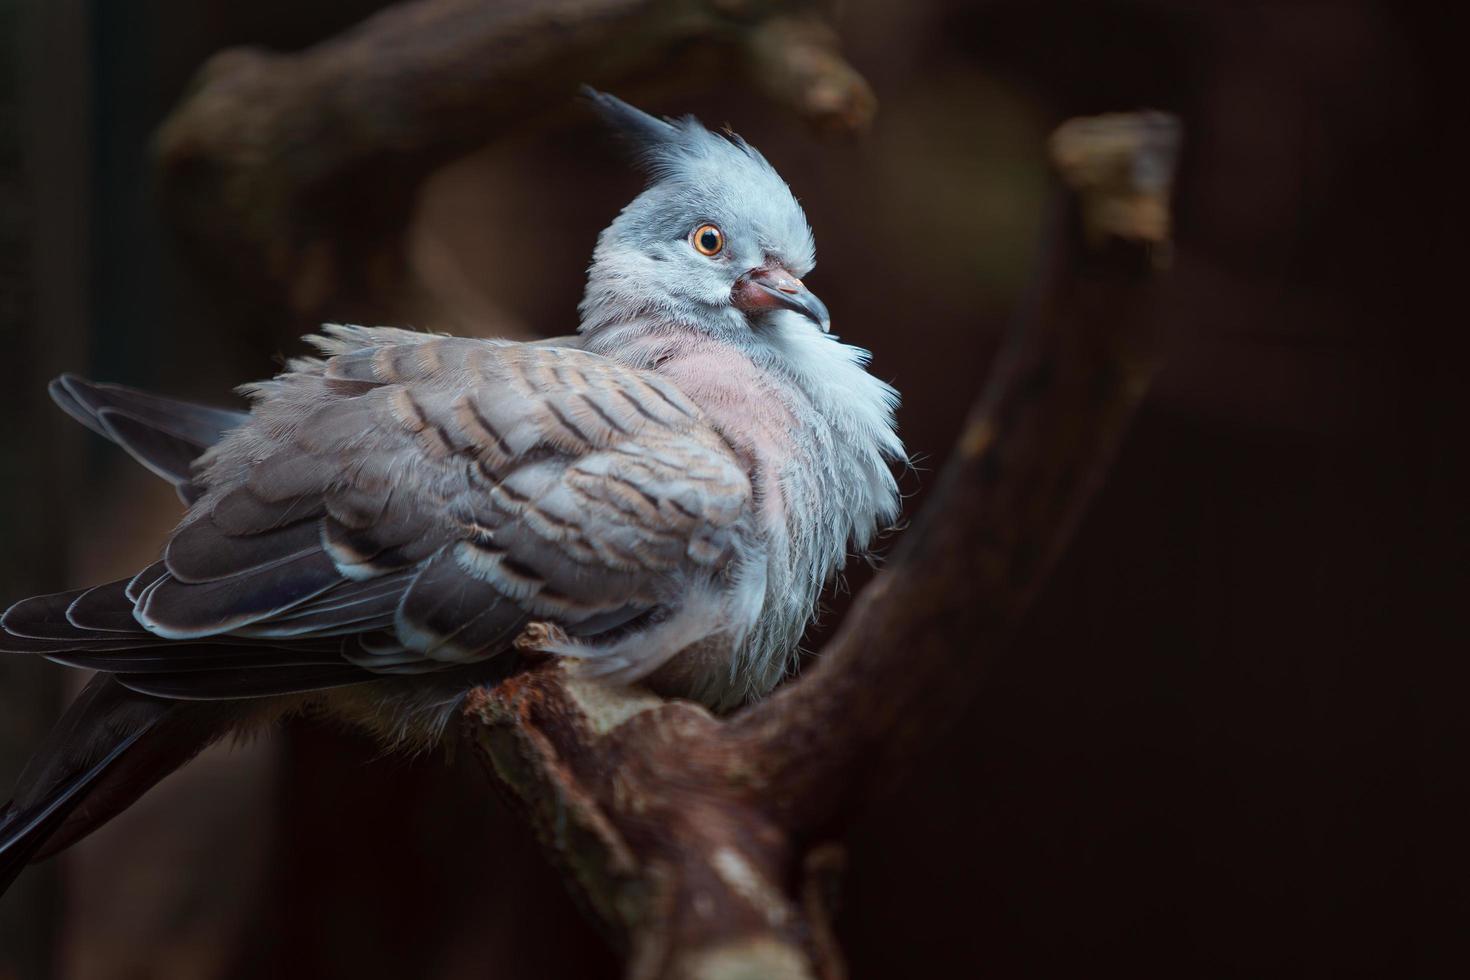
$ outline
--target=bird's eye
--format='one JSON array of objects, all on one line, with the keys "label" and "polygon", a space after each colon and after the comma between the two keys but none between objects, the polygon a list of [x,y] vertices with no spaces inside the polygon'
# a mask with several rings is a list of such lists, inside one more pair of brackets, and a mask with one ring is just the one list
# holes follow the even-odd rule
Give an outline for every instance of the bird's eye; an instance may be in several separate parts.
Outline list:
[{"label": "bird's eye", "polygon": [[698,252],[707,256],[714,256],[722,250],[724,243],[724,235],[718,227],[712,224],[704,224],[694,230],[691,241]]}]

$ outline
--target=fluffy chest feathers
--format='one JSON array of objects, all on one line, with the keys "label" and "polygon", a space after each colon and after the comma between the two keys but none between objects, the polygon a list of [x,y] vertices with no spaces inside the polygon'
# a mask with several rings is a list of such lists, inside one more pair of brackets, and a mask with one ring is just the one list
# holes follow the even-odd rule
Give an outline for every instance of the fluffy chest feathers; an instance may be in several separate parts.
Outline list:
[{"label": "fluffy chest feathers", "polygon": [[897,393],[863,369],[867,353],[823,336],[799,321],[770,327],[760,349],[738,347],[715,338],[668,333],[632,323],[588,340],[605,340],[609,356],[634,366],[652,369],[670,380],[695,404],[746,465],[755,493],[764,582],[760,613],[738,658],[759,687],[776,683],[810,617],[822,586],[844,563],[849,549],[864,551],[875,533],[898,515],[898,495],[890,464],[906,458],[892,421]]}]

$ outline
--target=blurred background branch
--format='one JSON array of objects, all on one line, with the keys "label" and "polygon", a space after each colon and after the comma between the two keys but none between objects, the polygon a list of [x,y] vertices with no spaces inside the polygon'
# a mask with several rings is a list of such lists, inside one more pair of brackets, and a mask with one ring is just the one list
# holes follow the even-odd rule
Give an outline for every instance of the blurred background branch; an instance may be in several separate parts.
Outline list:
[{"label": "blurred background branch", "polygon": [[312,324],[343,311],[391,306],[403,292],[407,272],[401,237],[391,233],[407,224],[421,181],[431,170],[479,146],[509,127],[561,109],[580,83],[609,87],[643,74],[671,86],[682,76],[754,77],[769,96],[826,132],[856,133],[867,127],[876,104],[864,79],[842,58],[834,31],[805,0],[417,0],[392,6],[336,37],[294,55],[240,48],[219,53],[203,68],[189,96],[161,126],[155,142],[164,200],[205,271],[223,279],[227,289],[268,290],[294,318]]},{"label": "blurred background branch", "polygon": [[1141,114],[1068,122],[1052,145],[1064,184],[1031,295],[961,433],[958,447],[888,566],[863,592],[813,666],[770,697],[723,721],[694,705],[605,689],[572,679],[556,664],[482,693],[470,706],[471,733],[599,919],[622,941],[635,980],[705,980],[733,976],[790,978],[847,976],[821,896],[835,888],[832,848],[875,785],[887,786],[945,734],[987,664],[1005,648],[1097,486],[1157,367],[1159,326],[1153,319],[1154,250],[1167,246],[1167,220],[1094,229],[1082,217],[1147,200],[1150,212],[1167,217],[1180,136],[1177,121],[1164,114]]}]

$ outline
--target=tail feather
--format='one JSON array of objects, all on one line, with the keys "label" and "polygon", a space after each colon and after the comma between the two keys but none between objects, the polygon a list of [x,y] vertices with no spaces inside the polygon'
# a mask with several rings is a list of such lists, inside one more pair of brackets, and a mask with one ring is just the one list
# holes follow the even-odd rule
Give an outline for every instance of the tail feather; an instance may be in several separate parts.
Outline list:
[{"label": "tail feather", "polygon": [[173,484],[186,503],[194,501],[202,490],[193,480],[192,463],[229,431],[246,422],[247,414],[179,401],[117,385],[93,383],[69,373],[53,380],[48,390],[56,404],[83,425],[119,445],[146,468]]},{"label": "tail feather", "polygon": [[[136,603],[147,600],[169,578],[165,564],[157,562],[129,580],[24,600],[0,614],[0,652],[28,653],[105,671],[90,682],[43,744],[23,774],[11,802],[0,807],[0,894],[28,863],[56,853],[103,824],[225,732],[276,709],[269,704],[180,701],[145,693],[150,687],[173,694],[182,673],[196,671],[210,679],[209,695],[226,701],[276,692],[280,685],[261,687],[248,667],[281,668],[301,690],[356,683],[372,675],[340,658],[341,637],[294,640],[202,637],[199,642],[176,644],[147,631],[132,614]],[[249,418],[245,413],[209,408],[63,374],[49,390],[57,405],[92,431],[116,443],[148,469],[170,482],[185,501],[192,503],[202,492],[193,468],[200,456]]]},{"label": "tail feather", "polygon": [[90,683],[49,736],[22,776],[13,799],[0,813],[0,894],[9,886],[29,862],[45,858],[74,843],[130,805],[157,782],[192,758],[236,720],[229,712],[201,712],[197,706],[172,703],[132,692],[108,675],[100,675]]},{"label": "tail feather", "polygon": [[0,894],[4,893],[29,863],[41,858],[43,850],[80,804],[86,800],[88,792],[111,766],[140,739],[145,732],[139,731],[126,738],[88,770],[79,773],[52,789],[50,793],[30,806],[22,807],[12,800],[0,813]]}]

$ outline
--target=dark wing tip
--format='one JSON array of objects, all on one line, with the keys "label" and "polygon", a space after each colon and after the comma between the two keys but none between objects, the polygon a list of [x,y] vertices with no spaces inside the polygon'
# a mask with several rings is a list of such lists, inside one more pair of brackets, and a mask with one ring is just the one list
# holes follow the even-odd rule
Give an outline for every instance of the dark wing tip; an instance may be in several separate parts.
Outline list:
[{"label": "dark wing tip", "polygon": [[100,436],[107,437],[107,433],[98,420],[93,407],[89,405],[83,395],[90,386],[90,382],[73,373],[63,373],[48,383],[48,394],[56,405],[69,416]]},{"label": "dark wing tip", "polygon": [[18,637],[40,639],[49,639],[75,631],[65,616],[66,608],[87,589],[77,589],[64,592],[34,596],[14,602],[0,616],[0,630]]},{"label": "dark wing tip", "polygon": [[55,377],[50,383],[50,390],[54,392],[58,389],[63,389],[74,397],[76,392],[80,389],[84,390],[92,386],[91,382],[86,378],[74,372],[63,372]]},{"label": "dark wing tip", "polygon": [[66,399],[89,408],[93,407],[88,395],[96,390],[96,384],[74,372],[63,372],[50,382],[48,389],[54,400]]}]

